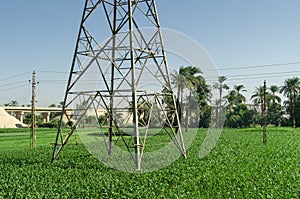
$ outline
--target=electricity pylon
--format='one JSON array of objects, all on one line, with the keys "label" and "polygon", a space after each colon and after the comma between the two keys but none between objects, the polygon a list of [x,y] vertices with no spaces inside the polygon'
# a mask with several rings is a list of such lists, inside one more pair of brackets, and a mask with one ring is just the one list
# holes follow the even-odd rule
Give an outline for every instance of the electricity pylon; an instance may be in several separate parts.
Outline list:
[{"label": "electricity pylon", "polygon": [[[146,144],[146,138],[151,133],[150,127],[167,134],[182,155],[186,158],[186,155],[175,98],[171,87],[170,76],[156,7],[155,0],[86,0],[83,13],[66,91],[62,113],[54,147],[52,161],[54,161],[76,129],[89,126],[86,117],[92,111],[97,119],[98,129],[104,134],[108,154],[112,154],[114,146],[115,137],[120,136],[134,161],[136,170],[141,170],[142,155]],[[62,122],[65,115],[72,123],[70,132],[64,137],[62,130]],[[65,110],[72,107],[76,109],[74,114],[68,114]],[[148,29],[141,29],[142,26],[152,28]],[[132,137],[132,139],[125,138]]]}]

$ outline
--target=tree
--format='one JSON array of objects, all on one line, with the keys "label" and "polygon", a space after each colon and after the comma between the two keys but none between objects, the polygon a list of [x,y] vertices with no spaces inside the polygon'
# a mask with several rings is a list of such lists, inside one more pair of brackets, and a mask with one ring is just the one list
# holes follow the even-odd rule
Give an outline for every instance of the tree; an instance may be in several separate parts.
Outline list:
[{"label": "tree", "polygon": [[198,103],[199,110],[195,110],[195,111],[199,111],[199,127],[206,128],[208,129],[211,118],[212,107],[209,105],[211,101],[212,94],[211,91],[211,87],[208,85],[207,84],[204,78],[202,77],[203,78],[199,78],[199,79],[196,90],[197,95]]},{"label": "tree", "polygon": [[57,107],[61,108],[62,106],[63,108],[64,102],[64,101],[61,101]]},{"label": "tree", "polygon": [[224,88],[225,90],[229,90],[229,86],[225,83],[224,82],[228,79],[224,76],[219,76],[218,81],[219,82],[215,82],[213,85],[213,89],[215,89],[219,90],[219,98],[220,102],[222,102],[223,92]]},{"label": "tree", "polygon": [[242,95],[241,92],[245,92],[246,91],[244,85],[234,85],[234,90],[232,90],[225,96],[223,97],[228,100],[227,101],[228,105],[227,104],[227,109],[230,113],[232,112],[234,107],[238,106],[240,104],[244,103],[246,100],[245,96]]},{"label": "tree", "polygon": [[17,101],[18,100],[10,100],[12,101],[3,105],[6,106],[10,106],[15,107],[19,105]]},{"label": "tree", "polygon": [[297,77],[292,77],[294,78],[289,78],[285,80],[284,84],[281,88],[280,86],[280,93],[283,93],[288,99],[289,100],[284,103],[287,105],[287,111],[288,111],[290,116],[289,121],[290,119],[290,124],[293,128],[294,124],[295,118],[295,106],[296,100],[300,90],[300,79]]},{"label": "tree", "polygon": [[55,108],[56,106],[56,104],[52,103],[54,104],[51,104],[47,107],[51,108]]},{"label": "tree", "polygon": [[247,91],[244,86],[245,85],[234,85],[234,90],[236,91],[236,95],[237,99],[236,98],[237,103],[245,103],[246,99],[245,96],[242,95],[241,92],[245,92]]},{"label": "tree", "polygon": [[[200,74],[201,73],[202,73],[200,69],[194,66],[192,66],[182,67],[184,66],[180,67],[179,72],[175,71],[173,72],[175,73],[171,74],[172,84],[174,84],[177,89],[177,105],[179,117],[181,118],[183,105],[183,93],[184,89],[188,89],[189,93],[188,101],[187,105],[189,105],[191,101],[192,92],[196,90],[197,86],[197,84],[201,82],[203,78]],[[185,122],[186,126],[186,132],[188,129],[189,117],[190,115],[188,106],[186,106],[186,118]]]},{"label": "tree", "polygon": [[247,106],[247,105],[241,103],[239,104],[238,104],[234,107],[232,112],[228,113],[227,112],[225,125],[228,127],[233,128],[250,127],[251,125],[251,124],[255,123],[255,121],[257,113],[255,110],[249,110]]},{"label": "tree", "polygon": [[171,75],[171,83],[176,86],[174,87],[177,88],[177,108],[180,110],[181,107],[180,106],[183,100],[182,94],[184,89],[186,88],[188,84],[186,78],[185,79],[186,70],[183,66],[181,67],[180,67],[179,71],[174,70],[174,71]]},{"label": "tree", "polygon": [[210,124],[211,120],[212,106],[208,105],[207,103],[201,110],[200,108],[200,114],[199,123],[198,127],[204,128],[208,128]]},{"label": "tree", "polygon": [[254,110],[249,110],[247,106],[247,105],[244,104],[246,100],[245,96],[244,96],[240,93],[246,91],[244,85],[234,85],[234,89],[229,92],[224,98],[228,99],[227,100],[227,109],[226,120],[225,125],[231,128],[235,128],[248,127],[255,122],[257,112]]},{"label": "tree", "polygon": [[275,85],[272,85],[269,89],[270,92],[268,96],[268,114],[267,119],[269,123],[275,125],[276,127],[279,126],[282,115],[281,104],[281,99],[277,94],[278,91],[279,93],[279,87]]},{"label": "tree", "polygon": [[186,89],[193,90],[198,81],[198,76],[201,72],[202,71],[198,68],[194,66],[186,66],[188,67],[181,66],[179,70],[179,71],[174,70],[174,71],[171,75],[171,82],[177,89],[177,100],[181,100],[180,101],[181,104],[183,101],[183,94],[182,96],[184,89]]},{"label": "tree", "polygon": [[[26,113],[24,114],[23,123],[26,124],[31,124],[32,118],[32,114],[30,113]],[[42,124],[43,123],[42,119],[40,115],[35,115],[35,119],[38,126]]]},{"label": "tree", "polygon": [[300,127],[300,96],[298,96],[298,97],[295,104],[295,125],[296,127]]},{"label": "tree", "polygon": [[275,85],[271,85],[271,87],[269,89],[271,93],[269,96],[271,97],[269,98],[270,100],[273,104],[276,103],[281,103],[281,99],[276,93],[280,92],[279,91],[279,87]]},{"label": "tree", "polygon": [[237,104],[237,94],[236,90],[232,90],[223,98],[227,99],[227,110],[230,112],[228,113],[232,113],[234,108]]},{"label": "tree", "polygon": [[281,120],[282,114],[283,116],[281,105],[277,103],[272,103],[268,106],[268,110],[267,119],[268,123],[272,124],[277,127],[279,126]]},{"label": "tree", "polygon": [[225,83],[224,82],[228,79],[224,76],[219,76],[218,81],[213,84],[213,89],[215,89],[219,90],[219,100],[217,100],[218,103],[216,104],[217,106],[216,114],[217,118],[216,117],[217,125],[219,128],[220,126],[221,118],[220,114],[222,103],[223,93],[223,89],[228,90],[229,90],[229,86]]},{"label": "tree", "polygon": [[185,123],[186,127],[186,131],[188,131],[189,124],[191,112],[190,113],[191,105],[192,92],[193,92],[197,90],[197,85],[201,84],[202,83],[206,81],[204,79],[201,75],[200,77],[200,73],[202,73],[200,69],[194,66],[187,66],[186,68],[186,72],[187,72],[185,77],[187,81],[187,88],[189,91],[188,102],[186,106],[186,119]]},{"label": "tree", "polygon": [[[261,116],[261,120],[260,124],[262,125],[263,114],[264,102],[263,104],[264,100],[264,86],[258,86],[260,87],[256,87],[254,93],[251,97],[250,99],[253,100],[254,104],[260,107]],[[268,92],[266,92],[266,95],[268,95]]]},{"label": "tree", "polygon": [[263,109],[262,106],[264,98],[264,87],[262,86],[258,86],[260,87],[256,87],[254,92],[252,93],[254,93],[251,97],[250,99],[253,100],[253,101],[255,105],[259,105],[261,107],[261,111]]}]

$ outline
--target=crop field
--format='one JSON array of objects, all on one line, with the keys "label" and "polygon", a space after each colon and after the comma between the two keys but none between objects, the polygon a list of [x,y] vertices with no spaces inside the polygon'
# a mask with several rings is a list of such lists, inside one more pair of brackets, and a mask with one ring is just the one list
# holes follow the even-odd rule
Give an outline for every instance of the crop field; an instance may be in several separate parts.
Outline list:
[{"label": "crop field", "polygon": [[80,142],[77,146],[73,136],[54,164],[50,164],[53,147],[50,145],[55,141],[56,129],[37,129],[36,149],[30,150],[29,129],[0,129],[0,198],[300,198],[300,129],[284,128],[268,128],[268,142],[266,146],[262,146],[262,133],[260,128],[247,129],[224,129],[216,147],[210,154],[201,159],[199,157],[199,151],[206,133],[206,129],[200,129],[193,143],[187,152],[188,159],[179,159],[169,166],[160,170],[147,173],[128,173],[112,169],[103,165],[89,153]]}]

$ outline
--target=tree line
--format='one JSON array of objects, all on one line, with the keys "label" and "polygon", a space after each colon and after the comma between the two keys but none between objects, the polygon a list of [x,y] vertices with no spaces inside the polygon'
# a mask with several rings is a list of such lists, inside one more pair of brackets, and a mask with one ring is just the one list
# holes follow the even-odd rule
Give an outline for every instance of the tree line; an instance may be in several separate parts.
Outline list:
[{"label": "tree line", "polygon": [[[226,110],[225,121],[224,126],[232,128],[238,128],[255,126],[259,125],[263,125],[263,113],[264,107],[266,112],[266,121],[267,125],[280,126],[300,127],[300,79],[297,77],[288,78],[285,80],[283,85],[272,85],[268,87],[260,86],[256,87],[248,103],[244,95],[247,90],[243,84],[236,84],[231,89],[226,82],[227,78],[223,76],[218,77],[217,81],[212,84],[214,85],[208,85],[204,78],[200,69],[194,66],[181,66],[178,71],[174,71],[171,75],[172,84],[177,90],[177,99],[179,107],[186,107],[186,104],[191,104],[191,98],[197,103],[198,110],[200,113],[199,127],[208,127],[212,119],[218,120],[219,115],[218,111],[220,111],[218,107],[224,107]],[[213,89],[219,92],[216,99],[213,101],[212,94]],[[183,92],[185,88],[190,93],[183,98]],[[284,94],[282,95],[287,98],[283,101],[279,94]],[[185,118],[189,118],[190,116],[186,114]],[[188,122],[182,122],[186,124]]]}]

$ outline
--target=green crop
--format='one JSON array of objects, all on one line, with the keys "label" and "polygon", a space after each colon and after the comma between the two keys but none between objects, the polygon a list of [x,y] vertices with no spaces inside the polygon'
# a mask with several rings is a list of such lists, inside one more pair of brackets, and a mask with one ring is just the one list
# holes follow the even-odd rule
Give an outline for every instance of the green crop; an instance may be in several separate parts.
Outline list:
[{"label": "green crop", "polygon": [[54,164],[50,164],[53,149],[51,143],[55,141],[56,130],[42,129],[37,129],[36,149],[30,150],[30,129],[14,130],[0,130],[0,198],[300,198],[300,130],[289,128],[274,128],[268,129],[268,142],[266,146],[262,146],[262,134],[260,128],[253,129],[224,129],[216,148],[208,155],[201,159],[199,157],[199,150],[206,133],[206,129],[200,129],[196,138],[187,153],[188,159],[179,159],[171,165],[160,170],[148,173],[136,174],[123,172],[106,167],[96,159],[84,148],[83,144],[76,145],[73,136]]}]

